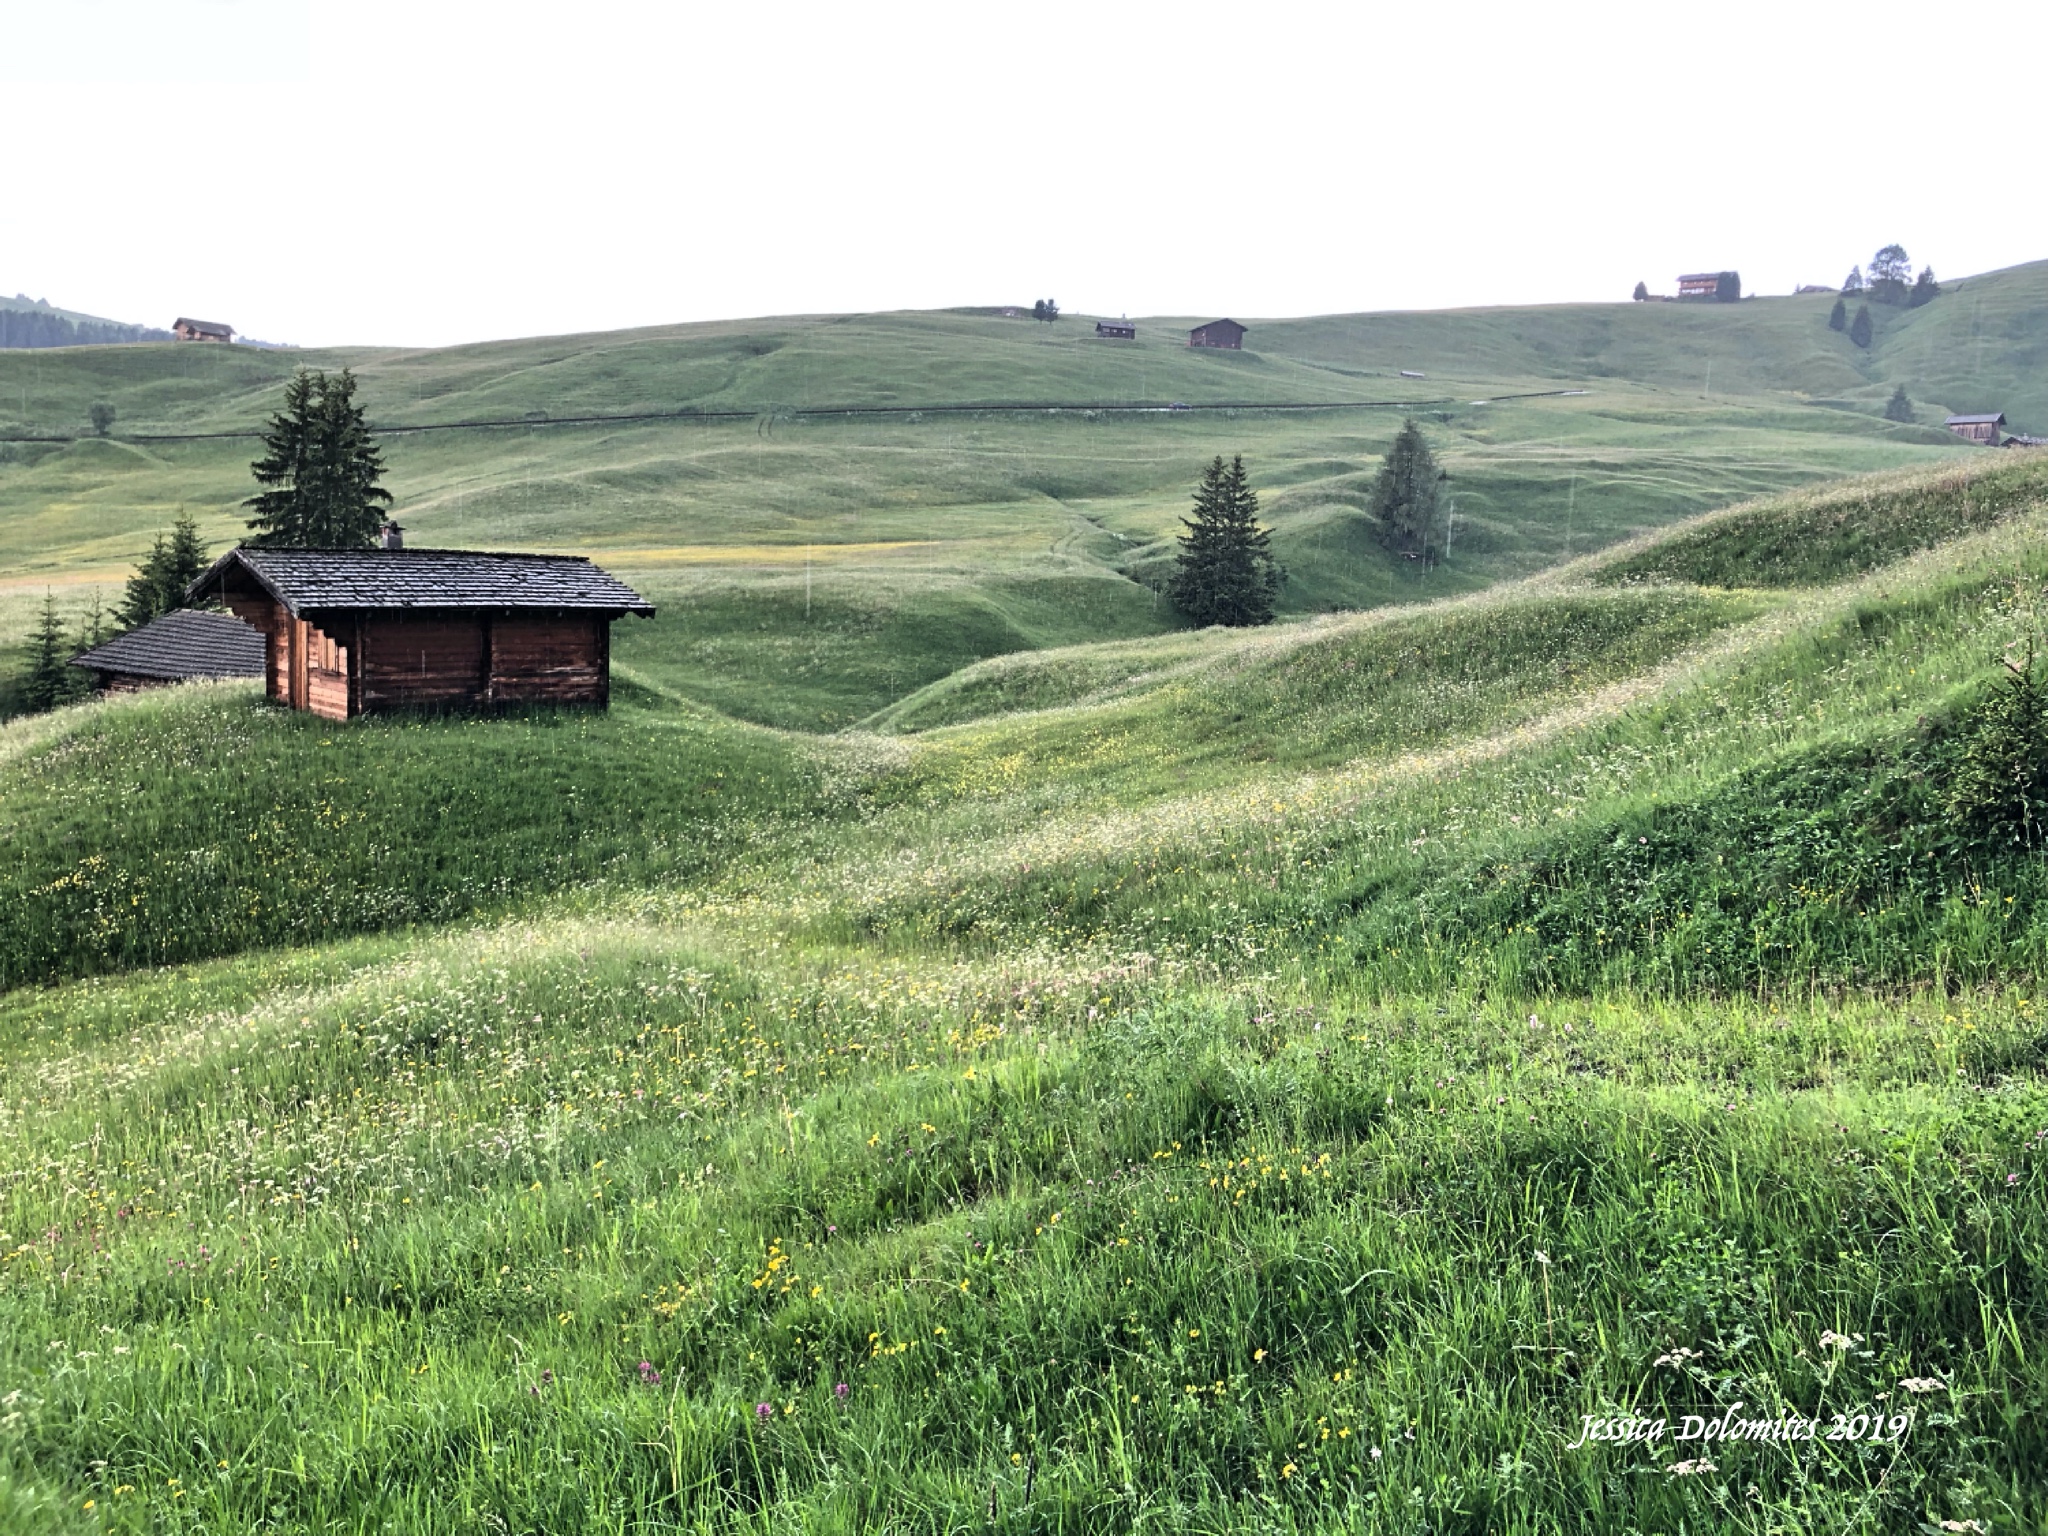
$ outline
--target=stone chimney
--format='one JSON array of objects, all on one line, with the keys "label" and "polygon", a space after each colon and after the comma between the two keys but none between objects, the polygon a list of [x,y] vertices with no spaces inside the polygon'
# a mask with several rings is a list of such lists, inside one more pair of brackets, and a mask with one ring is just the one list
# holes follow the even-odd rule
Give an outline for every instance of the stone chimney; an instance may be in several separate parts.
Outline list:
[{"label": "stone chimney", "polygon": [[380,547],[385,550],[397,551],[403,548],[402,538],[403,528],[394,521],[386,521],[380,529]]}]

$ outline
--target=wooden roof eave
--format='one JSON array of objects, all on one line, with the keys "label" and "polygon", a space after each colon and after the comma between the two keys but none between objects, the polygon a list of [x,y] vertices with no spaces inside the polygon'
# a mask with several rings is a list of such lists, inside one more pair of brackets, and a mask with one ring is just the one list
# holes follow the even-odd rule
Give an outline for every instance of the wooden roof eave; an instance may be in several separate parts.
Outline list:
[{"label": "wooden roof eave", "polygon": [[226,552],[186,588],[183,599],[189,603],[209,595],[208,588],[232,568],[238,568],[249,577],[271,598],[295,618],[301,616],[290,600],[260,570],[242,557],[239,546]]}]

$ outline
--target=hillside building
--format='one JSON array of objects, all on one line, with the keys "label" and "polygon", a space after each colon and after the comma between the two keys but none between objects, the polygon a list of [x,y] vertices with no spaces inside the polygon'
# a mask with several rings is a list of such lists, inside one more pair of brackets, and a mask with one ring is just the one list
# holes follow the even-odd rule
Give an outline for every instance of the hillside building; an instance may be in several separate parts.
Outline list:
[{"label": "hillside building", "polygon": [[72,657],[70,664],[93,673],[98,692],[125,693],[201,679],[256,679],[265,675],[265,642],[262,634],[231,614],[181,608]]},{"label": "hillside building", "polygon": [[1098,320],[1095,327],[1095,334],[1099,337],[1114,339],[1125,339],[1134,340],[1136,336],[1135,324],[1125,319],[1116,320]]},{"label": "hillside building", "polygon": [[1230,319],[1225,318],[1195,328],[1189,332],[1189,346],[1239,350],[1248,328]]},{"label": "hillside building", "polygon": [[2002,413],[1950,415],[1943,424],[1955,435],[1967,441],[1984,445],[1999,446],[2000,432],[2007,422]]},{"label": "hillside building", "polygon": [[186,601],[216,600],[263,635],[266,690],[278,702],[337,720],[387,710],[469,710],[528,704],[609,706],[610,624],[627,613],[652,617],[654,606],[586,558],[449,550],[387,548],[330,550],[240,548],[227,552],[189,587]]},{"label": "hillside building", "polygon": [[1678,300],[1735,302],[1741,298],[1741,286],[1739,272],[1722,271],[1713,273],[1698,273],[1681,275],[1678,279]]},{"label": "hillside building", "polygon": [[231,342],[235,333],[232,327],[224,324],[185,317],[180,317],[173,322],[172,333],[178,341],[191,341],[225,343]]}]

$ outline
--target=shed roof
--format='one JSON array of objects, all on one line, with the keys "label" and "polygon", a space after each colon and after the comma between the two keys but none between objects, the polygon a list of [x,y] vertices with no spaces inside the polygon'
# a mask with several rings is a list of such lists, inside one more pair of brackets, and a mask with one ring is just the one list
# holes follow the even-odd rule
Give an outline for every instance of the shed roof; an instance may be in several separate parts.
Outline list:
[{"label": "shed roof", "polygon": [[232,326],[221,323],[195,319],[181,316],[174,321],[173,328],[185,327],[202,333],[229,336],[234,334]]},{"label": "shed roof", "polygon": [[262,633],[229,614],[182,608],[79,654],[70,664],[86,669],[168,680],[208,678],[256,678],[264,675],[266,645]]},{"label": "shed roof", "polygon": [[325,550],[238,547],[222,556],[186,590],[188,602],[220,591],[223,579],[235,568],[243,569],[267,592],[294,614],[320,609],[361,610],[425,608],[558,609],[599,610],[652,616],[655,611],[639,594],[584,557],[431,549],[371,549]]},{"label": "shed roof", "polygon": [[1231,319],[1225,318],[1205,323],[1193,328],[1194,332],[1223,328],[1230,328],[1242,333],[1248,331],[1247,327]]},{"label": "shed roof", "polygon": [[1952,415],[1946,418],[1945,425],[1949,426],[1964,425],[2004,425],[2005,418],[2002,412],[1992,413],[1968,414]]}]

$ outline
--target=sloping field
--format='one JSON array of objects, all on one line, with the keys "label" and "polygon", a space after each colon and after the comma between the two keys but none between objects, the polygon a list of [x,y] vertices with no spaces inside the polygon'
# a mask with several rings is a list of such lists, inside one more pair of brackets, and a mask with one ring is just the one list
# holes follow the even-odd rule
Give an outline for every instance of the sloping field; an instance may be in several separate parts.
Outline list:
[{"label": "sloping field", "polygon": [[[17,964],[0,1021],[0,1517],[25,1530],[1751,1531],[2038,1530],[2048,1449],[2048,1036],[2035,995],[2045,953],[2047,459],[1990,457],[1762,501],[1488,593],[1261,632],[1142,638],[985,663],[836,738],[765,729],[632,688],[607,720],[303,722],[235,690],[184,690],[0,727],[0,950]],[[1667,1425],[1653,1438],[1588,1435],[1618,1415]]]}]

